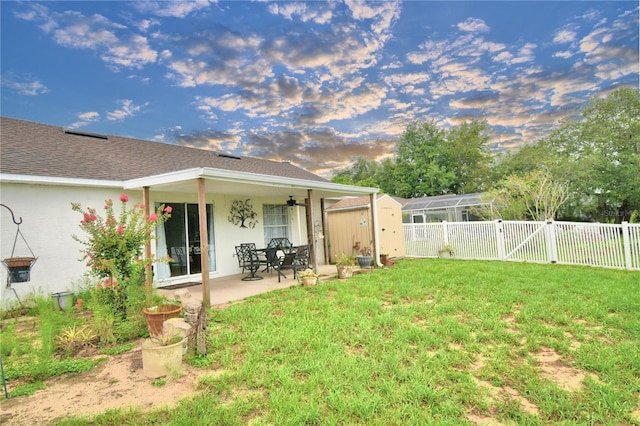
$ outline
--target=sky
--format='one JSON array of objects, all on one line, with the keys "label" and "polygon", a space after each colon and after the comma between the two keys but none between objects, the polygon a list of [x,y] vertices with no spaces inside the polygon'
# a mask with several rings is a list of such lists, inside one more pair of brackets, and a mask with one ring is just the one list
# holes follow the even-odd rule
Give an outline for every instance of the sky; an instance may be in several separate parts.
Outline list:
[{"label": "sky", "polygon": [[490,130],[489,148],[497,154],[539,140],[564,117],[574,115],[588,100],[624,86],[639,88],[639,1],[441,1],[367,2],[352,0],[329,2],[204,1],[184,2],[154,1],[40,1],[0,1],[1,6],[1,115],[96,133],[111,134],[292,163],[329,179],[334,170],[351,165],[355,157],[379,160],[391,157],[404,130],[416,119],[431,122],[444,129],[475,119],[486,120]]}]

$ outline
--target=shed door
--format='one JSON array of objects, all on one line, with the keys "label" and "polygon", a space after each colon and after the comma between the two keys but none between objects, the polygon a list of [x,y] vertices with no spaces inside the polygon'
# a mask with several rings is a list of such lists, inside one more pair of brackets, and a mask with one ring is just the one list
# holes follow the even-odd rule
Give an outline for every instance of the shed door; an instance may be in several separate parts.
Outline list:
[{"label": "shed door", "polygon": [[405,255],[404,242],[404,235],[402,225],[401,209],[397,208],[379,206],[378,211],[379,242],[380,244],[381,254],[387,254],[391,257],[401,257]]}]

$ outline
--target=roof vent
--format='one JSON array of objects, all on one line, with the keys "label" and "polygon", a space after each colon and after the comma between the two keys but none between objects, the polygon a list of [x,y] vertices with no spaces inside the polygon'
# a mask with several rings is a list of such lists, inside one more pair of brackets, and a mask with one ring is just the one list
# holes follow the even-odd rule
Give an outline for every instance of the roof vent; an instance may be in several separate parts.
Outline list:
[{"label": "roof vent", "polygon": [[235,159],[236,160],[241,160],[241,157],[230,154],[220,153],[216,153],[217,156],[223,158]]},{"label": "roof vent", "polygon": [[106,135],[95,133],[88,132],[84,132],[77,130],[73,129],[65,128],[63,133],[74,135],[94,138],[106,140],[108,139],[108,136]]}]

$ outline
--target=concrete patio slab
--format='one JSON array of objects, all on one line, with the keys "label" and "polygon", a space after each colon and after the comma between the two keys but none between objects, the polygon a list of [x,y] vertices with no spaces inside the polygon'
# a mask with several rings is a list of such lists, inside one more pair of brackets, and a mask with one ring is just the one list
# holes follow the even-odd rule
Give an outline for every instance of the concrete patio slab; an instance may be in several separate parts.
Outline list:
[{"label": "concrete patio slab", "polygon": [[[257,273],[264,279],[252,281],[244,281],[240,280],[247,274],[243,274],[211,279],[210,282],[210,298],[211,306],[223,305],[230,302],[242,300],[248,297],[269,292],[274,290],[287,288],[298,285],[298,280],[293,278],[293,271],[285,271],[286,278],[282,278],[278,283],[277,273],[261,272]],[[176,299],[178,294],[184,295],[188,291],[188,298],[195,301],[202,302],[203,298],[203,288],[202,283],[178,289],[159,289],[157,293],[170,299]],[[335,265],[322,265],[318,267],[318,272],[321,280],[330,278],[337,275],[337,273]]]}]

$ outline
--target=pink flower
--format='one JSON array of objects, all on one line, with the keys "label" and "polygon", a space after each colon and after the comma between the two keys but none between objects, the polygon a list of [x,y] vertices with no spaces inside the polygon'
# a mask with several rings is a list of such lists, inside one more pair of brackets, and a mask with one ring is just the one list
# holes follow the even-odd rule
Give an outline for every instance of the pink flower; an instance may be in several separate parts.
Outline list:
[{"label": "pink flower", "polygon": [[77,310],[81,310],[82,309],[82,305],[83,303],[82,299],[78,298],[76,302],[76,308]]},{"label": "pink flower", "polygon": [[143,210],[145,209],[145,205],[142,203],[140,203],[139,206],[140,209]]},{"label": "pink flower", "polygon": [[117,228],[117,233],[120,237],[124,232],[124,227],[123,225],[119,225],[118,230]]},{"label": "pink flower", "polygon": [[128,202],[129,200],[128,196],[126,194],[122,194],[120,197],[120,201],[124,203]]},{"label": "pink flower", "polygon": [[164,208],[164,212],[170,213],[172,212],[172,208],[171,206],[167,206]]},{"label": "pink flower", "polygon": [[153,222],[157,221],[158,218],[156,213],[152,213],[149,217],[149,219],[152,223]]},{"label": "pink flower", "polygon": [[98,217],[94,214],[84,213],[84,222],[92,222],[96,220],[97,218]]}]

